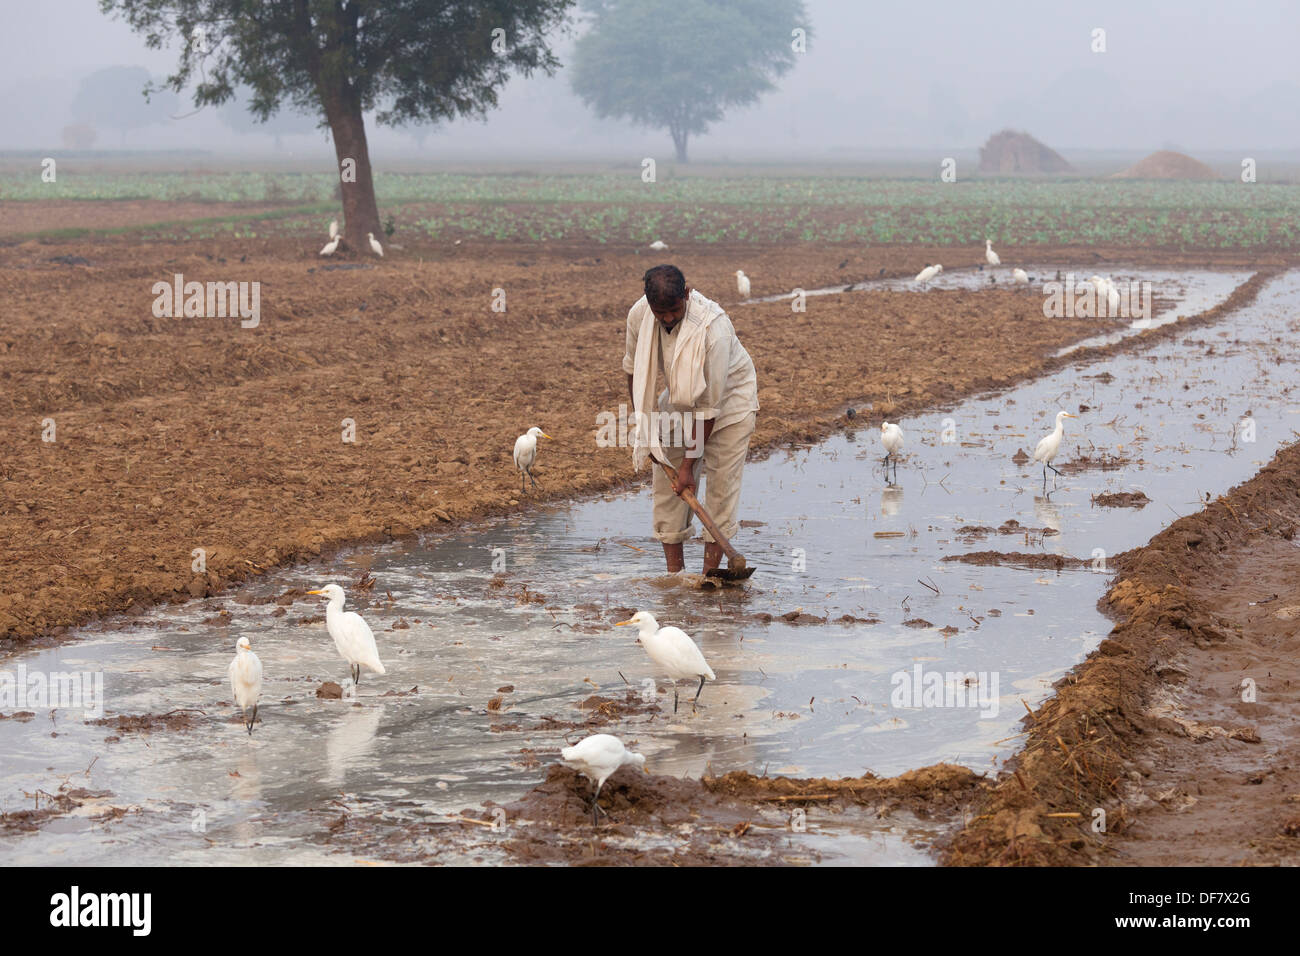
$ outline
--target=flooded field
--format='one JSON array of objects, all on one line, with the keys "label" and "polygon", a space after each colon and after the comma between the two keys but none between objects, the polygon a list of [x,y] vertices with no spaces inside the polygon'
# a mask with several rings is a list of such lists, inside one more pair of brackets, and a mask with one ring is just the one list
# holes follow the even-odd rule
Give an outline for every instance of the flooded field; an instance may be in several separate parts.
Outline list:
[{"label": "flooded field", "polygon": [[[510,802],[540,782],[562,746],[594,730],[615,733],[646,756],[649,771],[683,778],[736,770],[795,776],[888,775],[942,761],[990,771],[1015,750],[1020,717],[1051,692],[1051,684],[1093,649],[1109,627],[1094,605],[1108,580],[1106,558],[1144,542],[1160,528],[1257,471],[1300,424],[1300,402],[1291,393],[1300,317],[1300,274],[1275,278],[1253,303],[1218,323],[1102,364],[1074,366],[1015,389],[901,421],[907,441],[896,470],[882,468],[877,413],[857,408],[862,430],[751,463],[746,472],[742,531],[734,543],[759,569],[746,589],[701,590],[697,579],[664,577],[645,491],[554,507],[276,573],[234,593],[83,629],[68,644],[0,659],[4,670],[103,672],[105,726],[68,711],[0,721],[0,809],[39,808],[63,785],[98,793],[31,832],[0,834],[0,859],[7,863],[260,863],[340,859],[323,838],[340,809],[375,812],[392,821],[452,817],[485,801]],[[699,711],[672,711],[672,691],[619,622],[640,608],[693,634],[719,678],[703,690]],[[347,676],[323,627],[324,601],[300,593],[332,581],[349,587],[348,602],[372,623],[388,673],[364,675],[356,699],[319,699],[317,687]],[[812,861],[924,863],[925,822],[895,818],[877,828],[843,827],[823,819],[803,848]],[[239,637],[248,637],[266,669],[261,721],[250,739],[230,702],[225,671]],[[1141,274],[1184,315],[1221,302],[1243,276],[1215,273]],[[1056,477],[1025,460],[1059,408],[1070,411]],[[965,706],[899,706],[899,693],[926,685],[932,676]],[[185,714],[183,726],[123,729],[113,717]],[[1141,492],[1141,507],[1108,507],[1097,496]],[[373,590],[349,588],[363,574],[374,575]],[[688,545],[688,568],[698,567],[699,543]],[[475,845],[475,859],[494,860],[493,850]],[[450,840],[445,859],[464,858]]]}]

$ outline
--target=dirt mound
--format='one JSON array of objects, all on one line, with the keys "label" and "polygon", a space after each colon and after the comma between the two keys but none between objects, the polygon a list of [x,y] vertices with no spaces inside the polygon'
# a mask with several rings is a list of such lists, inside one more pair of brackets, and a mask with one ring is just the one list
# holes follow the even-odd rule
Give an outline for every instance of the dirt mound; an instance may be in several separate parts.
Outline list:
[{"label": "dirt mound", "polygon": [[[817,808],[818,815],[833,813],[841,820],[872,820],[901,810],[925,819],[958,816],[976,796],[984,778],[967,768],[945,764],[932,765],[891,778],[862,777],[841,779],[762,777],[739,771],[698,780],[643,773],[623,767],[607,781],[601,793],[601,829],[591,828],[591,782],[565,765],[551,765],[545,780],[520,800],[503,806],[509,838],[500,844],[514,861],[634,865],[695,865],[720,863],[777,866],[790,864],[789,818],[795,808]],[[675,846],[645,849],[647,832],[674,832]],[[466,810],[461,820],[489,822],[495,805],[489,803],[487,812]]]},{"label": "dirt mound", "polygon": [[1125,170],[1112,175],[1112,179],[1179,180],[1213,180],[1221,178],[1210,167],[1184,154],[1166,150],[1162,150],[1154,153]]},{"label": "dirt mound", "polygon": [[941,560],[945,562],[960,562],[979,566],[1002,565],[1031,569],[1061,570],[1088,566],[1090,562],[1086,559],[1051,553],[1000,552],[987,550],[944,556]]},{"label": "dirt mound", "polygon": [[1062,156],[1025,132],[1007,129],[994,134],[981,149],[979,171],[985,174],[1046,174],[1072,172],[1073,168]]},{"label": "dirt mound", "polygon": [[1091,500],[1093,504],[1103,507],[1131,507],[1140,509],[1145,507],[1151,500],[1142,491],[1129,492],[1104,493],[1092,496]]}]

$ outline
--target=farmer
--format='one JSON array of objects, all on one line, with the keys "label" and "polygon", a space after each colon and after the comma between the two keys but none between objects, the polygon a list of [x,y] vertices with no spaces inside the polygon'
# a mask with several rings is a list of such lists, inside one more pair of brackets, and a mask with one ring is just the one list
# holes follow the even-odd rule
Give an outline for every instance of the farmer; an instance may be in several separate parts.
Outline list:
[{"label": "farmer", "polygon": [[[683,543],[690,535],[691,509],[679,495],[689,488],[694,493],[699,478],[706,478],[702,505],[728,540],[738,532],[737,510],[743,472],[758,407],[755,367],[722,307],[687,286],[683,273],[674,265],[659,265],[644,274],[644,295],[628,312],[624,366],[633,408],[633,462],[638,471],[651,457],[671,463],[677,471],[676,482],[670,481],[660,466],[653,464],[653,520],[655,537],[662,542],[668,571],[674,573],[684,569]],[[719,567],[723,551],[705,529],[704,573]],[[657,394],[659,371],[663,372],[667,387]]]}]

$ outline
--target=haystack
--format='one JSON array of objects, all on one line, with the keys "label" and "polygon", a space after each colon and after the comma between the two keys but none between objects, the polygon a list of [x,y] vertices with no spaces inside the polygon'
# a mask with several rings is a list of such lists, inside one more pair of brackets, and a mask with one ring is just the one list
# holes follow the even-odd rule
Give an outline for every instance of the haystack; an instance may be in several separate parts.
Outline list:
[{"label": "haystack", "polygon": [[1167,150],[1162,150],[1154,153],[1125,170],[1115,174],[1110,178],[1123,179],[1164,180],[1212,180],[1220,178],[1210,167],[1184,154]]},{"label": "haystack", "polygon": [[1004,175],[1019,174],[1048,174],[1072,172],[1073,168],[1062,156],[1025,132],[1007,129],[993,135],[981,149],[979,171],[984,174]]}]

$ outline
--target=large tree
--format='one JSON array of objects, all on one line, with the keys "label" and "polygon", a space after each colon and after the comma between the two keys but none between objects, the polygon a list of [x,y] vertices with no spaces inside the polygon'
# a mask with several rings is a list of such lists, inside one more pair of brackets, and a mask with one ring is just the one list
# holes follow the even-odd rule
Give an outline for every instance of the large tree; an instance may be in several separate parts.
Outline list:
[{"label": "large tree", "polygon": [[182,43],[178,68],[162,85],[180,93],[192,83],[195,105],[221,105],[241,86],[251,89],[250,111],[261,119],[273,115],[284,101],[297,111],[323,117],[332,133],[340,169],[346,241],[356,250],[368,250],[367,232],[381,232],[363,115],[377,108],[377,121],[387,125],[485,115],[497,102],[497,92],[513,72],[554,71],[559,64],[547,43],[547,33],[562,24],[574,0],[99,0],[102,12],[121,17],[156,50],[175,38]]},{"label": "large tree", "polygon": [[688,138],[703,133],[730,108],[751,105],[793,66],[811,31],[802,0],[585,0],[583,7],[591,21],[589,30],[576,42],[571,83],[575,92],[602,118],[623,118],[651,128],[667,129],[672,136],[678,162],[688,162]]}]

